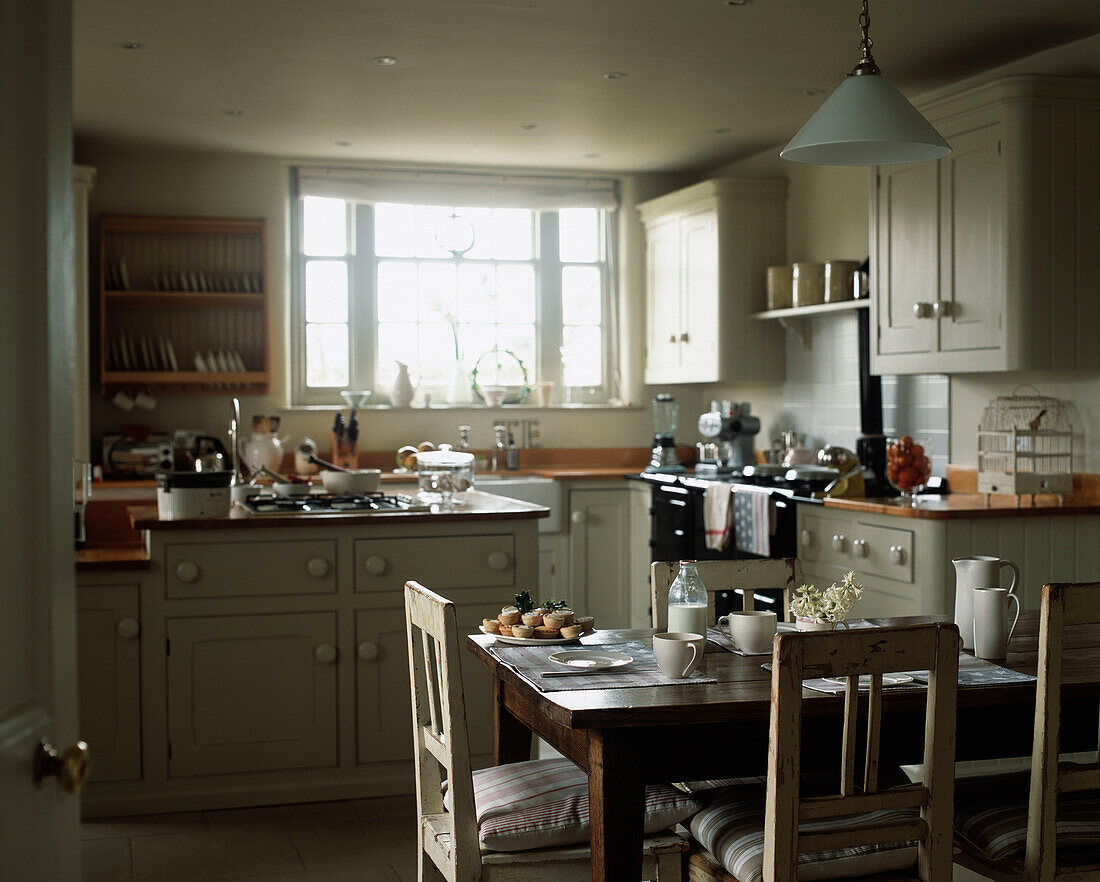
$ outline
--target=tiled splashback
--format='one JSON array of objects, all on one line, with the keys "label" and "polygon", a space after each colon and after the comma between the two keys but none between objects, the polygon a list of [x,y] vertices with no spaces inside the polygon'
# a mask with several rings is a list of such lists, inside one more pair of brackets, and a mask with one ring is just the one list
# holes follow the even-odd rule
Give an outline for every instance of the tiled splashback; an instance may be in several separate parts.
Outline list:
[{"label": "tiled splashback", "polygon": [[[817,316],[811,320],[812,348],[804,350],[797,336],[788,333],[786,344],[786,380],[783,387],[783,424],[806,434],[808,447],[815,448],[831,443],[854,450],[860,433],[858,341],[857,319],[854,313]],[[941,375],[883,376],[882,381],[884,431],[888,434],[899,432],[923,436],[931,442],[933,474],[945,475],[949,453],[949,378]]]}]

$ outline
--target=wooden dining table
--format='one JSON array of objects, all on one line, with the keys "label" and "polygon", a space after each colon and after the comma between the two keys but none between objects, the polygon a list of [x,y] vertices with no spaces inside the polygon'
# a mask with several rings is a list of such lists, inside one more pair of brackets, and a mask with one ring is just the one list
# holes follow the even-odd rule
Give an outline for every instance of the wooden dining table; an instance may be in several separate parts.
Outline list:
[{"label": "wooden dining table", "polygon": [[[543,692],[490,652],[494,637],[472,634],[466,646],[492,672],[494,696],[494,760],[497,764],[530,760],[534,733],[589,774],[591,862],[593,882],[641,879],[644,797],[647,784],[766,774],[771,673],[761,667],[769,658],[740,656],[709,642],[700,669],[718,682],[647,687]],[[958,688],[957,760],[1030,755],[1036,687],[1031,683]],[[1096,750],[1100,683],[1100,633],[1095,629],[1069,629],[1063,663],[1062,751]],[[881,769],[922,761],[926,689],[888,690],[884,690],[881,732]],[[843,696],[803,689],[802,768],[824,770],[839,769]],[[1005,665],[1022,673],[1036,673],[1038,613],[1022,614]],[[586,646],[651,639],[653,630],[604,630],[581,639]],[[869,619],[878,626],[901,626],[949,620],[946,616]]]}]

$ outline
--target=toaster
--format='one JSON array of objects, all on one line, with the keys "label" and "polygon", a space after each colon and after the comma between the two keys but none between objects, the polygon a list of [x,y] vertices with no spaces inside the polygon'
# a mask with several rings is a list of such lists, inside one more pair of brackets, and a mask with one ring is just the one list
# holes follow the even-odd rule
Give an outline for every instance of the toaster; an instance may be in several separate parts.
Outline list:
[{"label": "toaster", "polygon": [[103,440],[103,469],[106,476],[113,478],[154,478],[158,472],[172,471],[174,467],[173,444],[171,437],[167,435],[151,434],[142,441],[138,441],[126,435],[104,435]]}]

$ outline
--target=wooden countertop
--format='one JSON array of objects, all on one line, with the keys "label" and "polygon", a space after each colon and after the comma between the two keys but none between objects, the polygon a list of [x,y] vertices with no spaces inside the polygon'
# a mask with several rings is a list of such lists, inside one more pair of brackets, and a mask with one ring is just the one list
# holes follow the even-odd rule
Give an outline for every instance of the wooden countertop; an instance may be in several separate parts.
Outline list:
[{"label": "wooden countertop", "polygon": [[253,515],[235,505],[226,517],[166,520],[160,518],[155,506],[130,507],[129,512],[133,527],[138,530],[166,529],[171,530],[291,527],[381,523],[392,524],[408,521],[427,522],[454,522],[476,520],[536,519],[549,516],[548,508],[471,489],[467,494],[465,502],[450,511],[442,511],[435,505],[430,512],[368,512],[303,515]]},{"label": "wooden countertop", "polygon": [[143,546],[123,545],[103,545],[92,547],[87,547],[75,550],[75,568],[76,572],[123,571],[147,570],[151,568],[151,562],[148,554]]},{"label": "wooden countertop", "polygon": [[927,519],[1028,517],[1060,515],[1100,515],[1100,499],[1091,500],[1073,499],[1059,506],[1056,497],[1041,496],[1031,505],[1027,500],[1018,506],[1015,497],[997,494],[991,495],[972,493],[953,493],[948,495],[921,495],[917,506],[911,506],[897,498],[828,498],[824,500],[825,507],[863,513]]}]

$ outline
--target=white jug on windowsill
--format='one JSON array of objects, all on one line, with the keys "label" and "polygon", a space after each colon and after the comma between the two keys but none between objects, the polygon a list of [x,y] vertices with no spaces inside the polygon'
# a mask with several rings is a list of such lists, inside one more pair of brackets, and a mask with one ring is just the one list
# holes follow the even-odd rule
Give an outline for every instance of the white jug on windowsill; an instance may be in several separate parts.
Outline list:
[{"label": "white jug on windowsill", "polygon": [[408,367],[405,363],[398,361],[398,373],[391,392],[391,400],[394,407],[406,407],[410,406],[415,395],[417,387],[412,382],[409,374]]}]

